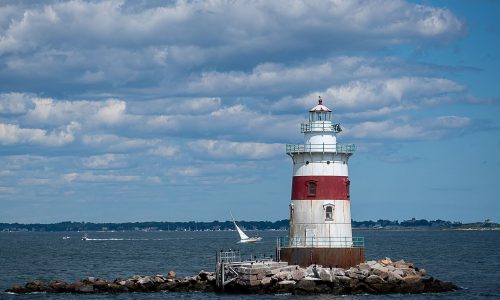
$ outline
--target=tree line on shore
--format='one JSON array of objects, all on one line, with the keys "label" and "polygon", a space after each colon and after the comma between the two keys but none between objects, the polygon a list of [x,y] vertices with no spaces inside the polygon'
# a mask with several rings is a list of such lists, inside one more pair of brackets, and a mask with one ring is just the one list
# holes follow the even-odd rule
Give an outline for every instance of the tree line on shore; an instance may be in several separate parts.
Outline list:
[{"label": "tree line on shore", "polygon": [[[199,222],[195,221],[183,222],[142,222],[108,223],[78,222],[66,221],[57,223],[47,224],[0,223],[0,231],[205,231],[234,230],[233,222],[229,221],[225,221]],[[436,220],[414,219],[401,221],[396,220],[358,221],[352,221],[352,227],[362,229],[380,229],[384,228],[388,229],[407,228],[439,228],[443,229],[448,228],[454,229],[467,228],[495,228],[500,227],[500,224],[486,220],[482,222],[467,223]],[[238,224],[246,230],[288,230],[289,220],[284,219],[276,221],[238,221]]]}]

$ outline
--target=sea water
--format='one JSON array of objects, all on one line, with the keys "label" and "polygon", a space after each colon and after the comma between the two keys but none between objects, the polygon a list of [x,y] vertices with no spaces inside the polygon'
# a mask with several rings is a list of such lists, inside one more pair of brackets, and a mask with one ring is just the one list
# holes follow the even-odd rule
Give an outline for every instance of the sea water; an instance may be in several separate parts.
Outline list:
[{"label": "sea water", "polygon": [[167,292],[153,293],[72,295],[66,294],[44,294],[12,295],[2,292],[15,284],[22,284],[35,279],[46,281],[58,279],[70,282],[89,276],[100,277],[111,281],[117,277],[127,278],[135,274],[142,275],[164,274],[174,269],[179,277],[197,274],[201,270],[214,271],[215,253],[223,249],[240,249],[243,259],[263,255],[268,256],[275,255],[276,238],[287,234],[282,231],[249,232],[263,237],[263,241],[256,244],[237,244],[237,233],[228,231],[202,232],[88,232],[89,241],[81,241],[83,233],[71,232],[0,232],[0,299],[199,299],[330,299],[334,298],[355,299],[500,299],[500,231],[411,231],[355,230],[353,236],[365,236],[366,258],[372,260],[388,257],[394,260],[402,259],[415,263],[417,267],[426,269],[429,275],[442,280],[450,281],[463,288],[458,291],[441,294],[407,295],[363,295],[335,297],[331,295],[297,296],[287,295],[230,295],[210,293],[185,293]]}]

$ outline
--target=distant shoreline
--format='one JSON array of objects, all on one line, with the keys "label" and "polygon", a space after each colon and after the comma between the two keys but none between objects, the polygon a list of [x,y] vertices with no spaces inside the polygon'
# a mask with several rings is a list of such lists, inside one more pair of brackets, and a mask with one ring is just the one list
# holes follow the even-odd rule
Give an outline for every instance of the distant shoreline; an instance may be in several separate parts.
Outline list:
[{"label": "distant shoreline", "polygon": [[[234,225],[232,221],[225,221],[199,222],[195,221],[183,222],[141,222],[107,223],[77,222],[63,222],[48,224],[31,224],[9,223],[0,223],[0,231],[5,232],[28,231],[53,232],[84,232],[88,231],[97,232],[108,232],[141,231],[151,232],[162,231],[234,231]],[[412,219],[399,222],[398,220],[356,221],[352,220],[352,230],[359,230],[409,231],[442,230],[471,231],[483,231],[500,230],[500,224],[486,220],[482,222],[467,223],[438,220],[420,220]],[[245,230],[249,231],[253,230],[266,231],[288,231],[289,220],[285,219],[277,221],[237,221],[240,226]]]}]

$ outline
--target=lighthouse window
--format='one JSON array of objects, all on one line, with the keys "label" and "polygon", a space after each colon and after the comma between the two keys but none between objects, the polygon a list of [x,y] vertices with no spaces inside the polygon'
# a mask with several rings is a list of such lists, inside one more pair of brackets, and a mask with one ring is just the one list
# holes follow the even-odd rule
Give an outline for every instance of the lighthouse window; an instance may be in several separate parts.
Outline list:
[{"label": "lighthouse window", "polygon": [[316,194],[316,189],[317,187],[316,182],[312,181],[311,180],[308,184],[308,195],[311,196],[315,196]]},{"label": "lighthouse window", "polygon": [[325,220],[328,221],[332,221],[333,219],[333,207],[331,206],[327,206],[325,210]]}]

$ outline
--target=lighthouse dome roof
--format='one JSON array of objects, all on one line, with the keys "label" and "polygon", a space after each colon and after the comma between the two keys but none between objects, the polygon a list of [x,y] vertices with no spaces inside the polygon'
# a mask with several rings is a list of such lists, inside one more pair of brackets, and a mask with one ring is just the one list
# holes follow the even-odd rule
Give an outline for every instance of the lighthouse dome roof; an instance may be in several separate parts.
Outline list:
[{"label": "lighthouse dome roof", "polygon": [[333,110],[331,110],[327,107],[323,105],[323,101],[321,97],[319,97],[318,103],[319,104],[309,110],[309,112],[330,112]]}]

